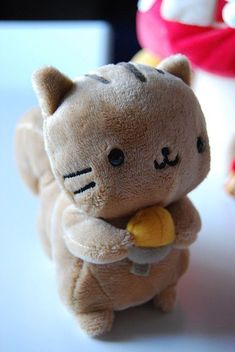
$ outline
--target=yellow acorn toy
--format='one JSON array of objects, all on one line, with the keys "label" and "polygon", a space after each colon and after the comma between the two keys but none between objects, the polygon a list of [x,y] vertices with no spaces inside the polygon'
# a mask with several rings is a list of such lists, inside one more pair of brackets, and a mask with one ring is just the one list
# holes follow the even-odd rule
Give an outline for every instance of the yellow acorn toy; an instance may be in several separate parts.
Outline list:
[{"label": "yellow acorn toy", "polygon": [[155,248],[164,246],[173,243],[175,239],[175,228],[173,220],[171,215],[165,208],[158,206],[154,206],[139,211],[131,218],[127,225],[127,229],[134,237],[135,246],[140,247]]},{"label": "yellow acorn toy", "polygon": [[134,61],[132,62],[148,65],[154,67],[156,67],[161,61],[161,59],[147,50],[145,49],[143,49],[141,50],[135,54],[131,61]]}]

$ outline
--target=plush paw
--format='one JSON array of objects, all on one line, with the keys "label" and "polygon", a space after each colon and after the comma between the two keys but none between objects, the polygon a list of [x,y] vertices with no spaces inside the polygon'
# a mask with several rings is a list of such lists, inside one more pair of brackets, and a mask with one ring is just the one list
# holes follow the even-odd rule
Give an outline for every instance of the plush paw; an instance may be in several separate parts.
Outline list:
[{"label": "plush paw", "polygon": [[161,292],[159,295],[155,296],[153,300],[155,307],[162,311],[162,312],[167,313],[171,311],[174,307],[175,302],[176,298],[176,289],[171,287]]},{"label": "plush paw", "polygon": [[193,243],[196,241],[197,237],[197,233],[190,233],[184,232],[178,235],[177,234],[176,240],[173,245],[173,248],[178,249],[184,249],[188,247]]},{"label": "plush paw", "polygon": [[103,311],[97,311],[86,313],[81,313],[77,315],[78,321],[81,328],[84,332],[91,336],[98,336],[106,333],[110,331],[111,330],[114,318],[114,314],[113,311],[109,310],[105,310]]}]

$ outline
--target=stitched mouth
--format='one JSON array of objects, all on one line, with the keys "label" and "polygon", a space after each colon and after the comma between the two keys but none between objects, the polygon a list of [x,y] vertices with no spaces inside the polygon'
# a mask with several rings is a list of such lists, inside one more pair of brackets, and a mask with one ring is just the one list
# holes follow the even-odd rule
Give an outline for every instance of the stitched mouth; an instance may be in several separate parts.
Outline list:
[{"label": "stitched mouth", "polygon": [[74,195],[82,193],[90,189],[95,187],[96,185],[96,183],[94,182],[90,182],[90,183],[83,187],[79,189],[72,193],[76,194]]},{"label": "stitched mouth", "polygon": [[179,158],[178,153],[176,157],[174,160],[169,160],[168,156],[165,156],[163,161],[160,163],[158,163],[155,159],[154,161],[154,165],[156,169],[163,169],[168,166],[172,167],[176,166],[179,162]]}]

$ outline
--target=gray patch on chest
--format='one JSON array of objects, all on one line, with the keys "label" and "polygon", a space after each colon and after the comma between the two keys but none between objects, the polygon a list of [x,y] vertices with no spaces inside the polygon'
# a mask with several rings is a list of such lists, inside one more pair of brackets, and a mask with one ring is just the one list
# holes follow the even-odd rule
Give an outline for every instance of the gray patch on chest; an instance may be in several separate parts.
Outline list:
[{"label": "gray patch on chest", "polygon": [[131,273],[138,276],[142,276],[147,277],[149,274],[150,269],[151,265],[149,264],[143,264],[133,263],[133,264],[130,271]]},{"label": "gray patch on chest", "polygon": [[172,249],[172,245],[166,245],[168,246],[164,246],[156,248],[142,248],[136,247],[134,246],[129,248],[128,253],[128,257],[133,263],[142,264],[146,264],[157,263],[161,261],[169,254]]}]

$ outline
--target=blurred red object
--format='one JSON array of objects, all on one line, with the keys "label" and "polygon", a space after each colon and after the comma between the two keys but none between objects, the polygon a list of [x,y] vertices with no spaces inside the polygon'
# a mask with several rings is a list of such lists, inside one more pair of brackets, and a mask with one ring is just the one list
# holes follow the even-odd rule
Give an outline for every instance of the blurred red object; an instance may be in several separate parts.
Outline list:
[{"label": "blurred red object", "polygon": [[181,23],[177,21],[167,20],[163,18],[161,11],[164,0],[156,0],[151,2],[148,1],[150,5],[144,10],[140,8],[137,13],[137,35],[141,46],[154,54],[163,58],[171,54],[179,52],[188,56],[194,66],[222,76],[235,77],[235,29],[228,26],[223,20],[222,11],[226,3],[226,0],[221,0],[215,1],[215,7],[213,15],[214,21],[208,25],[192,24]]}]

